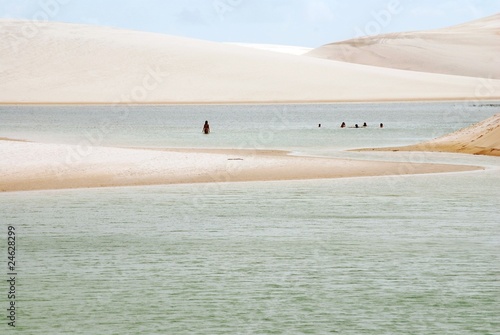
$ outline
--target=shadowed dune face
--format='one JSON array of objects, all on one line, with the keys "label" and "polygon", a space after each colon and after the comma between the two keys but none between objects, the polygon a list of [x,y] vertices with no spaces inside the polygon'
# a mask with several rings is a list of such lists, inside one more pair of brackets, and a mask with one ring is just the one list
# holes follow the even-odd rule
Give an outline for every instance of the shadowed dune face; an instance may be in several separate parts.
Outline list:
[{"label": "shadowed dune face", "polygon": [[[319,59],[312,57],[289,55],[231,45],[189,39],[157,34],[90,26],[49,22],[38,26],[29,21],[0,20],[0,68],[2,75],[0,86],[0,103],[226,103],[380,101],[448,100],[477,99],[477,90],[483,83],[476,78],[472,78],[406,71]],[[500,80],[489,83],[493,88],[487,98],[500,98]],[[33,32],[26,36],[27,27],[34,28]]]},{"label": "shadowed dune face", "polygon": [[423,72],[446,74],[485,78],[500,79],[500,14],[456,26],[430,31],[395,33],[366,37],[325,45],[306,54],[313,57],[376,66]]}]

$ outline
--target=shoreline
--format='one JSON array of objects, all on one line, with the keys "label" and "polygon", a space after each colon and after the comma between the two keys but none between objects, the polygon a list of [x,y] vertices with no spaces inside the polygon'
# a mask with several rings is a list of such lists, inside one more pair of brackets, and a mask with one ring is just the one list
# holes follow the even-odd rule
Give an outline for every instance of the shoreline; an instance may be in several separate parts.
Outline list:
[{"label": "shoreline", "polygon": [[478,166],[427,163],[391,162],[316,157],[292,156],[288,151],[271,150],[211,149],[127,148],[105,147],[92,147],[78,155],[80,148],[76,146],[60,144],[49,144],[3,140],[0,143],[0,154],[7,159],[0,161],[0,192],[105,187],[159,185],[174,184],[261,181],[277,181],[382,176],[396,176],[435,173],[461,172],[485,170]]},{"label": "shoreline", "polygon": [[496,114],[491,117],[478,123],[472,125],[468,127],[460,129],[453,133],[428,141],[412,145],[397,147],[374,148],[358,149],[353,151],[409,151],[432,152],[446,152],[466,154],[481,155],[500,157],[500,114]]},{"label": "shoreline", "polygon": [[15,139],[4,137],[0,137],[0,141],[5,141],[20,142],[29,142],[31,141],[20,139]]},{"label": "shoreline", "polygon": [[398,147],[365,148],[349,150],[355,152],[424,152],[433,152],[450,153],[472,155],[481,155],[495,157],[500,157],[500,149],[483,147],[476,147],[470,146],[466,147],[458,143],[454,145],[420,144]]},{"label": "shoreline", "polygon": [[410,99],[388,99],[366,100],[287,100],[265,101],[214,101],[166,102],[162,101],[144,102],[129,102],[125,101],[121,102],[47,102],[12,102],[0,101],[0,106],[174,106],[178,105],[195,106],[199,106],[208,105],[212,106],[251,105],[308,105],[323,104],[327,105],[342,104],[369,104],[414,103],[462,103],[466,102],[471,103],[494,103],[500,105],[500,97],[493,96],[479,99],[464,98],[460,99],[454,98],[428,98],[424,99],[420,98]]}]

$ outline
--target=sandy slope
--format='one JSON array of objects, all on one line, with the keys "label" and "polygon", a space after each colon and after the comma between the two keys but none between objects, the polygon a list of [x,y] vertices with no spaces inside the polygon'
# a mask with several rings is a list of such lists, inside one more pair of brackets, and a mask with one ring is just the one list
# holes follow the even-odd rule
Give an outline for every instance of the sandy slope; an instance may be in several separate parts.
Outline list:
[{"label": "sandy slope", "polygon": [[365,66],[301,56],[289,55],[219,43],[206,42],[157,34],[81,25],[57,23],[36,24],[30,21],[0,20],[0,103],[105,103],[123,102],[145,103],[280,102],[337,101],[378,101],[395,100],[500,98],[500,80],[486,82],[482,79],[421,73]]},{"label": "sandy slope", "polygon": [[453,27],[429,31],[398,33],[360,38],[326,45],[312,51],[306,55],[340,61],[408,70],[477,77],[500,79],[500,13],[496,15]]},{"label": "sandy slope", "polygon": [[303,55],[313,50],[313,48],[293,46],[281,45],[264,44],[242,43],[231,43],[229,44],[245,47],[261,50],[265,50],[270,51],[294,55]]},{"label": "sandy slope", "polygon": [[0,140],[0,187],[0,191],[10,191],[136,185],[213,182],[284,180],[352,177],[386,175],[399,175],[474,170],[478,168],[466,166],[360,161],[323,158],[295,157],[286,155],[284,152],[239,150],[165,150],[129,149],[102,147],[91,147],[84,148],[76,146],[7,141]]},{"label": "sandy slope", "polygon": [[448,152],[500,156],[500,114],[496,114],[495,116],[476,124],[458,131],[430,141],[410,146],[385,148],[369,149],[362,149],[361,151],[371,150],[384,151],[427,151]]}]

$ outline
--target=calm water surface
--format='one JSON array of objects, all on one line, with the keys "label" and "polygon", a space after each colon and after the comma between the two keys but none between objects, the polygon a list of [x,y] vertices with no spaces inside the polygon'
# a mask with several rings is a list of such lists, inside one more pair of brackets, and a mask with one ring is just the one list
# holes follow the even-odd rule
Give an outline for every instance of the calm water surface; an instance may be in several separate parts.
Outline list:
[{"label": "calm water surface", "polygon": [[[484,166],[484,171],[433,175],[362,178],[330,180],[183,185],[6,193],[0,194],[0,210],[5,237],[8,224],[17,227],[18,314],[16,332],[26,334],[500,334],[500,165],[498,158],[447,154],[344,153],[341,148],[412,143],[452,131],[499,112],[493,108],[449,104],[383,105],[195,107],[144,107],[131,110],[116,124],[108,120],[121,111],[103,108],[95,110],[81,107],[0,107],[0,136],[76,144],[94,137],[102,144],[126,146],[249,147],[282,148],[302,153],[392,160],[449,162]],[[386,128],[337,129],[342,120],[349,124],[385,122]],[[210,120],[214,132],[208,137],[200,135],[204,119]],[[0,332],[9,331],[5,317]],[[6,293],[0,300],[6,311]],[[461,116],[452,118],[448,111],[452,110]]]},{"label": "calm water surface", "polygon": [[[254,106],[140,106],[136,107],[64,106],[0,107],[0,136],[46,142],[119,146],[177,147],[268,148],[307,151],[328,151],[359,147],[410,144],[440,136],[487,118],[500,111],[500,107],[482,106],[472,103],[432,103],[410,104],[395,103],[389,104],[294,105],[276,106],[272,105]],[[347,126],[361,125],[365,122],[370,126],[365,129],[339,129],[341,122],[346,122]],[[210,121],[212,133],[209,137],[203,135],[201,129],[205,120]],[[382,122],[385,127],[381,132],[378,126]]]}]

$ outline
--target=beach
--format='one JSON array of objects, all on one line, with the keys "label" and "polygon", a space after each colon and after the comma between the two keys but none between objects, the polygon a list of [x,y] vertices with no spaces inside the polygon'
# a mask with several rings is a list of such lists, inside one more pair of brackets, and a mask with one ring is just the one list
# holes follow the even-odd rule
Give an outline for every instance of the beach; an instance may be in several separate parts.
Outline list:
[{"label": "beach", "polygon": [[454,132],[432,140],[408,146],[365,149],[361,149],[358,151],[410,151],[433,152],[445,152],[495,156],[500,156],[500,113],[485,120]]},{"label": "beach", "polygon": [[[402,104],[319,105],[306,107],[300,105],[276,106],[155,106],[130,108],[125,115],[122,108],[106,106],[46,106],[2,107],[3,124],[9,124],[8,136],[0,139],[0,152],[3,158],[0,162],[0,190],[5,191],[176,184],[319,179],[460,172],[482,169],[481,165],[449,161],[430,161],[410,158],[400,161],[397,155],[370,158],[348,154],[348,150],[378,144],[381,149],[396,144],[421,142],[420,138],[432,138],[438,129],[428,125],[443,123],[439,133],[444,135],[469,123],[468,119],[454,118],[445,123],[441,122],[448,110],[458,107],[464,108],[463,114],[478,120],[494,113],[495,106],[478,108],[475,104],[434,103],[424,104],[408,103]],[[494,142],[481,144],[494,148],[495,136],[486,134],[496,120],[494,116],[474,129],[475,138],[491,138]],[[339,128],[339,122],[344,117],[350,127],[356,119],[368,121],[368,128]],[[200,132],[203,118],[211,119],[212,133],[206,136]],[[401,110],[414,114],[413,122],[406,122],[400,118]],[[377,126],[381,119],[387,124],[383,130]],[[315,120],[323,120],[322,127],[318,127]],[[373,113],[370,117],[365,116],[368,109]],[[475,140],[470,136],[461,142]]]},{"label": "beach", "polygon": [[0,141],[0,153],[7,159],[2,159],[0,166],[0,191],[19,191],[49,189],[124,186],[151,185],[185,183],[229,182],[339,178],[469,171],[480,169],[479,167],[454,165],[378,162],[327,158],[297,157],[291,156],[284,152],[274,152],[254,150],[207,150],[129,149],[98,147],[87,147],[6,141]]}]

